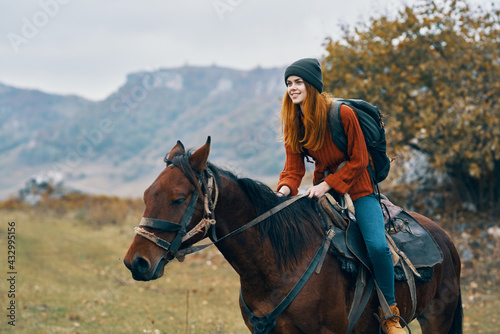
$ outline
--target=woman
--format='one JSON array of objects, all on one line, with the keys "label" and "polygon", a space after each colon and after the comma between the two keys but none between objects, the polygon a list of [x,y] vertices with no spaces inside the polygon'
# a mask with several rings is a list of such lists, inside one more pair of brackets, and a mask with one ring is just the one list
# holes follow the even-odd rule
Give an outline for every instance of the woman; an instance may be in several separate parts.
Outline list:
[{"label": "woman", "polygon": [[[280,174],[277,193],[284,196],[296,195],[305,171],[304,156],[309,156],[314,159],[315,165],[312,187],[307,190],[309,197],[320,197],[330,190],[343,194],[349,192],[354,204],[357,221],[365,241],[374,269],[374,275],[394,315],[399,315],[394,294],[394,270],[390,252],[385,236],[383,214],[379,203],[374,193],[374,188],[368,171],[369,157],[363,135],[354,110],[345,105],[341,105],[340,114],[347,138],[348,145],[347,156],[335,145],[331,137],[327,118],[332,102],[330,98],[322,92],[323,88],[321,67],[317,59],[305,58],[294,62],[285,70],[285,81],[287,88],[281,111],[281,117],[286,154],[285,168]],[[394,334],[405,332],[399,323],[399,318],[389,315],[390,319],[381,321],[384,332]],[[335,173],[331,173],[322,180],[327,170],[334,172],[340,164],[345,161],[345,166]]]}]

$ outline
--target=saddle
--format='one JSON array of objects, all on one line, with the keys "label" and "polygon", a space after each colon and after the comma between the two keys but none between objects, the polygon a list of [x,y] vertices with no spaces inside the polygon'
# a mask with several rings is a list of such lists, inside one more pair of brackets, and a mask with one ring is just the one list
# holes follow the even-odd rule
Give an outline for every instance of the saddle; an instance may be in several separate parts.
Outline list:
[{"label": "saddle", "polygon": [[[381,202],[385,222],[386,234],[393,256],[393,262],[395,266],[395,276],[396,280],[406,281],[407,279],[403,265],[407,265],[415,275],[415,280],[426,282],[432,278],[434,266],[442,262],[443,256],[441,250],[430,233],[415,219],[400,207],[393,204],[384,196]],[[359,262],[372,273],[372,265],[367,252],[364,240],[354,215],[343,203],[349,201],[335,195],[336,199],[329,193],[319,201],[324,216],[333,223],[334,235],[330,249],[330,253],[335,254],[340,261],[343,269],[356,276]]]},{"label": "saddle", "polygon": [[[383,294],[375,280],[367,279],[367,272],[373,273],[373,268],[367,252],[366,246],[354,214],[354,207],[348,195],[340,197],[338,202],[329,192],[318,201],[321,215],[329,222],[324,226],[329,230],[327,238],[330,242],[329,252],[336,256],[344,270],[356,276],[356,280],[353,301],[348,316],[349,323],[347,333],[351,332],[361,315],[369,300],[374,288],[376,288],[379,301],[385,314],[391,314],[389,306]],[[410,320],[414,318],[417,306],[415,281],[427,282],[433,277],[433,266],[443,261],[443,255],[441,250],[430,233],[415,219],[401,208],[393,204],[385,196],[381,203],[385,223],[386,237],[392,256],[394,266],[395,279],[407,282],[412,303]]]}]

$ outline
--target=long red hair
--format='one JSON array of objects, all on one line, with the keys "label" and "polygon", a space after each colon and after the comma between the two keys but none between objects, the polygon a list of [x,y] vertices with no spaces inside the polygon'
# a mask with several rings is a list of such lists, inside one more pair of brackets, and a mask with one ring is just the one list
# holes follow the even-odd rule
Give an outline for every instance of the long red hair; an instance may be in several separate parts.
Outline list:
[{"label": "long red hair", "polygon": [[293,153],[300,153],[304,151],[303,148],[310,150],[317,150],[322,147],[328,126],[328,112],[331,106],[331,98],[325,93],[320,94],[319,91],[306,81],[304,81],[307,93],[302,105],[304,117],[302,122],[300,114],[301,110],[299,105],[293,103],[287,92],[285,94],[281,110],[281,122],[283,134],[282,138],[291,149]]}]

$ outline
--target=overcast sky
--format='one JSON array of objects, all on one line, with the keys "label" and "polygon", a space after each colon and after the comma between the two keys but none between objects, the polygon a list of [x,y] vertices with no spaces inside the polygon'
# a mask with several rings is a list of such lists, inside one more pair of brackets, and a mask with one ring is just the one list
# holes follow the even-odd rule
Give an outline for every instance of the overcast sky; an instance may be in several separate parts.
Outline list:
[{"label": "overcast sky", "polygon": [[[163,0],[111,0],[23,0],[13,1],[1,0],[0,5],[0,83],[26,88],[34,88],[53,93],[74,94],[95,100],[103,99],[123,84],[128,73],[143,70],[151,70],[189,65],[216,65],[240,69],[251,69],[257,66],[268,67],[283,66],[303,57],[320,57],[324,55],[323,43],[326,37],[338,38],[340,33],[339,25],[346,22],[352,26],[373,15],[393,14],[403,6],[401,0],[301,0]],[[411,4],[419,0],[406,0]]]}]

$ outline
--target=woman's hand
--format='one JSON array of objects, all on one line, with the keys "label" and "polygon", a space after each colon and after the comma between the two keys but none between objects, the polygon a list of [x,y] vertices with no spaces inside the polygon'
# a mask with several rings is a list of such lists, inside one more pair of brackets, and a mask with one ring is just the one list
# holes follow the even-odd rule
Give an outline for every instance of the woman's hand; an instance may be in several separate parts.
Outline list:
[{"label": "woman's hand", "polygon": [[279,192],[275,192],[277,196],[284,197],[286,197],[290,195],[291,191],[289,187],[287,186],[283,186],[277,191]]},{"label": "woman's hand", "polygon": [[327,192],[332,188],[324,181],[308,189],[306,192],[306,194],[310,195],[307,197],[311,198],[315,197],[319,198],[323,196],[326,192]]}]

